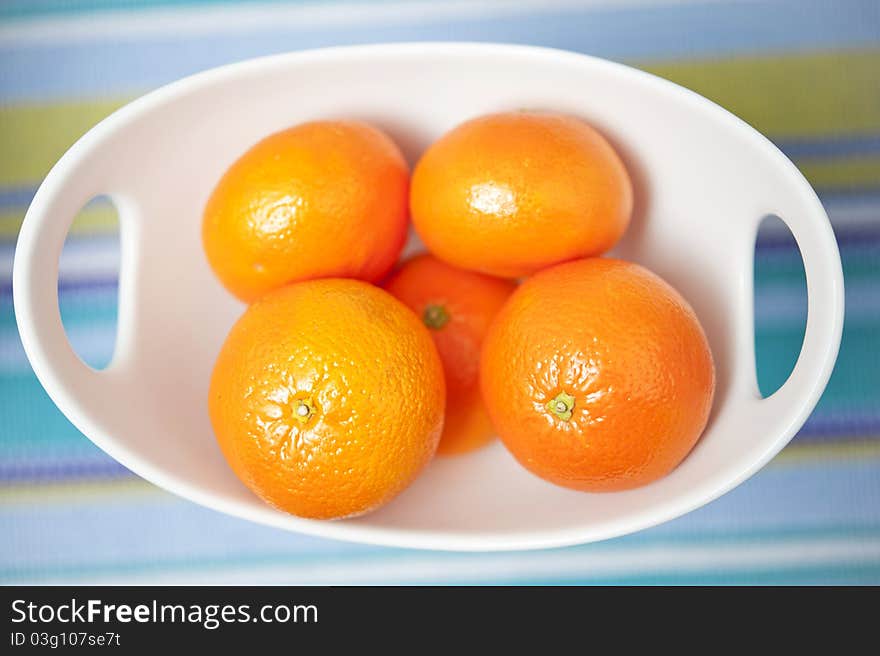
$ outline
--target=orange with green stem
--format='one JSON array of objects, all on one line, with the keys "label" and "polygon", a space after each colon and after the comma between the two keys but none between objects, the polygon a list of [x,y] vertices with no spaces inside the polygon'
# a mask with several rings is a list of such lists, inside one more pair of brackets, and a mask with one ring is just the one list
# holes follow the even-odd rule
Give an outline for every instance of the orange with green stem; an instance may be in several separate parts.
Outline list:
[{"label": "orange with green stem", "polygon": [[468,452],[486,444],[494,433],[483,403],[479,387],[479,359],[482,342],[491,321],[515,288],[512,282],[452,267],[427,253],[406,261],[386,283],[386,289],[412,309],[429,329],[442,361],[447,389],[447,401],[445,423],[438,453],[446,455]]},{"label": "orange with green stem", "polygon": [[683,460],[699,438],[708,420],[715,388],[715,372],[708,342],[694,311],[674,288],[647,269],[621,260],[594,258],[561,264],[534,275],[520,286],[496,317],[484,342],[481,364],[481,381],[486,405],[502,441],[522,465],[540,477],[566,487],[592,492],[622,490],[641,486],[665,476]]}]

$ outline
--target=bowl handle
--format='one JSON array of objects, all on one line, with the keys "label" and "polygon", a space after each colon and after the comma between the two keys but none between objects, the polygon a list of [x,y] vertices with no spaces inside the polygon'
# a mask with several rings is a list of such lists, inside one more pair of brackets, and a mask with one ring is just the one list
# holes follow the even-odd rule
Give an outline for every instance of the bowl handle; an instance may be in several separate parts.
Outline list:
[{"label": "bowl handle", "polygon": [[786,441],[798,429],[817,403],[831,374],[838,353],[842,332],[844,312],[844,297],[843,274],[838,246],[828,217],[819,200],[806,181],[800,178],[810,194],[799,194],[798,202],[770,213],[777,216],[788,226],[798,245],[805,268],[807,288],[807,322],[802,347],[794,368],[785,383],[771,395],[761,400],[755,377],[754,390],[758,400],[756,416],[759,423],[753,430],[777,426],[781,420],[788,424],[780,429],[786,436]]},{"label": "bowl handle", "polygon": [[110,160],[91,157],[86,149],[74,147],[56,165],[36,193],[23,222],[16,245],[13,269],[13,293],[16,318],[23,347],[35,373],[50,396],[80,430],[87,433],[90,422],[89,408],[113,398],[114,364],[122,349],[118,339],[113,359],[106,369],[98,371],[85,364],[71,347],[62,323],[58,299],[59,258],[69,229],[76,215],[89,200],[101,194],[109,195],[116,206],[119,216],[123,257],[126,251],[126,225],[135,205],[123,194],[106,193],[115,176],[114,163]]}]

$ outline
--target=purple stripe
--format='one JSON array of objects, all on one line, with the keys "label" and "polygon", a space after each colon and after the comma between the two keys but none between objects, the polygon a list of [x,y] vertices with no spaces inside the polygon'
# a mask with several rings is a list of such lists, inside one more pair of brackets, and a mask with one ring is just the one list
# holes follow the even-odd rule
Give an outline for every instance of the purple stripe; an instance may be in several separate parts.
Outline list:
[{"label": "purple stripe", "polygon": [[[840,248],[870,245],[880,245],[880,221],[868,224],[837,226],[833,229]],[[756,243],[756,251],[768,250],[789,249],[796,247],[793,236],[788,232],[778,233],[760,233]]]},{"label": "purple stripe", "polygon": [[825,157],[837,157],[874,155],[880,153],[880,135],[874,134],[860,134],[855,136],[845,135],[838,135],[820,139],[796,139],[775,141],[777,147],[785,153],[790,159]]},{"label": "purple stripe", "polygon": [[[105,291],[113,291],[118,289],[118,277],[102,279],[83,279],[69,280],[59,279],[58,284],[59,293],[94,290]],[[0,284],[0,297],[5,296],[12,296],[12,281],[5,281]]]},{"label": "purple stripe", "polygon": [[112,460],[106,459],[92,461],[77,461],[71,462],[55,461],[0,463],[0,481],[7,483],[32,483],[53,482],[86,478],[105,479],[112,479],[134,477],[132,473],[120,464]]},{"label": "purple stripe", "polygon": [[820,443],[831,443],[856,436],[860,436],[867,440],[875,440],[880,439],[880,414],[876,413],[864,414],[848,413],[842,416],[832,411],[823,412],[821,408],[812,414],[795,438],[799,442]]},{"label": "purple stripe", "polygon": [[[22,484],[54,482],[85,479],[107,480],[131,478],[136,476],[120,464],[105,457],[89,461],[80,460],[72,461],[57,460],[53,461],[40,460],[0,463],[0,482],[8,484]],[[823,444],[829,446],[842,442],[850,443],[855,440],[866,444],[880,442],[880,417],[818,417],[814,415],[791,442],[793,446]]]}]

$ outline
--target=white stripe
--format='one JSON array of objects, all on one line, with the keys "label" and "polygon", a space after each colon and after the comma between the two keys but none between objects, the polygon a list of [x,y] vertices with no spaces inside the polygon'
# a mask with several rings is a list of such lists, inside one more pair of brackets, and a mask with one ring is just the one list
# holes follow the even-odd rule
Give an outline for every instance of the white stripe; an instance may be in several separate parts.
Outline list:
[{"label": "white stripe", "polygon": [[159,35],[185,36],[253,31],[269,28],[314,28],[354,25],[358,26],[414,24],[453,19],[469,20],[511,16],[540,11],[630,6],[650,6],[718,2],[722,0],[448,0],[441,2],[421,0],[417,2],[390,2],[378,4],[344,2],[285,5],[270,3],[242,6],[161,8],[78,15],[71,17],[29,18],[10,21],[0,27],[0,47],[25,46],[49,43],[53,45],[106,38],[134,39]]},{"label": "white stripe", "polygon": [[590,580],[659,575],[692,574],[716,575],[721,579],[725,573],[745,573],[795,567],[827,566],[833,568],[877,562],[880,558],[880,541],[875,539],[859,541],[848,538],[823,538],[814,540],[784,541],[772,543],[723,543],[711,546],[673,545],[630,548],[611,548],[600,546],[590,550],[537,552],[520,554],[495,554],[490,558],[483,556],[453,556],[443,557],[414,555],[322,563],[285,564],[262,567],[258,565],[220,570],[158,573],[154,568],[142,574],[106,576],[85,575],[54,578],[53,583],[79,583],[119,585],[144,583],[193,585],[250,584],[273,584],[278,585],[465,582]]},{"label": "white stripe", "polygon": [[[833,226],[837,228],[848,228],[875,225],[880,217],[880,202],[873,198],[860,198],[857,194],[850,197],[842,197],[824,201],[825,209]],[[781,221],[769,221],[762,224],[760,230],[763,235],[779,235],[790,232],[787,226]]]},{"label": "white stripe", "polygon": [[[120,265],[120,248],[118,242],[108,238],[91,239],[77,239],[65,245],[64,249],[59,259],[59,278],[64,281],[71,282],[85,280],[112,280],[118,277]],[[0,281],[6,282],[11,280],[13,267],[14,252],[11,248],[0,251]]]}]

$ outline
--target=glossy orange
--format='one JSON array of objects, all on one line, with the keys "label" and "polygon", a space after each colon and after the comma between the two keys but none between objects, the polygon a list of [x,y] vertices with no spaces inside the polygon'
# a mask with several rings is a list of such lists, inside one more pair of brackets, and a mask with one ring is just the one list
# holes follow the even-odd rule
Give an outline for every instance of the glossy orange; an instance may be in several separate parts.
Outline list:
[{"label": "glossy orange", "polygon": [[203,217],[203,244],[210,264],[224,285],[241,300],[250,301],[288,282],[323,277],[351,277],[376,282],[386,275],[397,259],[406,237],[409,172],[403,156],[389,137],[368,124],[351,121],[319,121],[302,124],[267,137],[242,155],[224,174],[208,200]]},{"label": "glossy orange", "polygon": [[218,357],[210,383],[209,412],[218,442],[231,468],[246,485],[272,506],[301,517],[326,519],[356,516],[381,506],[406,488],[434,455],[442,429],[445,395],[442,365],[427,329],[411,311],[385,291],[358,280],[324,279],[293,284],[270,293],[251,305],[231,330]]},{"label": "glossy orange", "polygon": [[698,441],[709,416],[715,385],[714,365],[706,337],[693,310],[674,288],[643,267],[619,260],[595,258],[562,264],[535,275],[520,286],[498,314],[484,342],[481,365],[482,388],[489,413],[505,445],[523,466],[546,480],[570,488],[587,491],[615,491],[642,486],[670,473]]},{"label": "glossy orange", "polygon": [[499,276],[519,277],[566,260],[605,252],[619,240],[628,225],[632,209],[632,187],[621,159],[602,135],[586,123],[574,117],[550,113],[512,112],[485,116],[463,123],[440,138],[426,151],[414,170],[410,202],[414,225],[428,248],[438,257],[457,266]]},{"label": "glossy orange", "polygon": [[426,253],[408,260],[386,283],[386,289],[412,309],[429,329],[443,364],[447,393],[446,418],[438,453],[447,455],[468,452],[486,444],[494,434],[479,390],[479,361],[481,344],[492,319],[515,288],[512,282],[453,267]]}]

